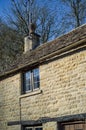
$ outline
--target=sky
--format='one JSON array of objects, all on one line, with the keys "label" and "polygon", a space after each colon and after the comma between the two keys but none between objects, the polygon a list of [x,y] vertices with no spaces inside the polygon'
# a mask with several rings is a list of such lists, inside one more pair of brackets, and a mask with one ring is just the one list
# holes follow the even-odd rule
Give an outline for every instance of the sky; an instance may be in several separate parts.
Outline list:
[{"label": "sky", "polygon": [[5,15],[8,10],[9,13],[10,1],[11,0],[0,0],[0,15],[2,18],[2,19],[6,17]]},{"label": "sky", "polygon": [[[6,9],[7,11],[10,6],[10,0],[0,0],[0,13],[1,15],[5,13]],[[47,1],[47,0],[42,1],[44,0],[37,0],[38,2],[42,4],[43,1],[43,3]],[[54,2],[56,0],[54,0],[52,1]],[[50,3],[52,3],[51,1]],[[54,4],[55,4],[56,3],[54,3]]]},{"label": "sky", "polygon": [[[10,8],[10,2],[11,4],[10,0],[0,0],[0,17],[3,18],[1,19],[6,21],[7,17],[7,14],[11,13]],[[53,8],[53,6],[54,4],[55,7],[55,1],[57,0],[53,0],[53,1],[53,5],[52,6],[52,1],[51,3],[52,0],[51,0],[50,1],[48,4],[51,8],[52,10]],[[38,3],[46,5],[44,3],[48,0],[37,0]]]},{"label": "sky", "polygon": [[0,0],[0,11],[2,11],[2,9],[7,8],[8,5],[9,7],[9,2],[11,1],[7,0]]}]

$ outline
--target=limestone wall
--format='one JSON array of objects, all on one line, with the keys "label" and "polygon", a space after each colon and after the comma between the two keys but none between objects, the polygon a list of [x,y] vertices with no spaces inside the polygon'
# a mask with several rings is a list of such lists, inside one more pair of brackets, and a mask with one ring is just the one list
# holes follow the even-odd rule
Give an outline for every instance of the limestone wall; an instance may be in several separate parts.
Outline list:
[{"label": "limestone wall", "polygon": [[[18,74],[0,81],[0,130],[20,130],[20,126],[7,126],[7,122],[12,121],[19,121],[21,117],[21,120],[35,120],[39,119],[43,117],[59,117],[69,115],[84,113],[86,113],[86,51],[82,49],[82,51],[54,60],[54,61],[43,64],[39,67],[40,69],[40,90],[42,90],[42,93],[38,91],[38,92],[30,94],[25,94],[21,96],[21,74]],[[46,126],[47,126],[45,123],[44,128],[44,130]],[[48,124],[48,129],[50,130]],[[56,130],[56,125],[55,128]]]},{"label": "limestone wall", "polygon": [[20,88],[20,74],[18,74],[12,77],[10,77],[1,81],[0,82],[0,130],[16,130],[16,128],[20,127],[18,126],[14,128],[15,127],[11,127],[11,128],[7,126],[7,122],[14,120],[15,121],[20,119],[20,115],[19,104]]},{"label": "limestone wall", "polygon": [[43,93],[32,96],[30,96],[25,98],[21,98],[21,118],[25,120],[32,119],[38,119],[41,117],[55,117],[67,115],[77,114],[86,112],[86,51],[84,51],[71,55],[67,56],[49,63],[43,64],[45,65],[40,66],[40,74],[41,82],[40,89],[43,91],[41,92]]}]

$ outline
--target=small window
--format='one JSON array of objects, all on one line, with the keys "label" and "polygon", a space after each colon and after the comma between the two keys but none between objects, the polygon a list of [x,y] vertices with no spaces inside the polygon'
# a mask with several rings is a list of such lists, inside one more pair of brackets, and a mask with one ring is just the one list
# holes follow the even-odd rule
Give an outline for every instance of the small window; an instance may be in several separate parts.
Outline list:
[{"label": "small window", "polygon": [[38,126],[34,127],[24,127],[24,130],[43,130],[41,126],[36,127]]},{"label": "small window", "polygon": [[32,128],[27,128],[26,126],[25,130],[32,130]]},{"label": "small window", "polygon": [[39,89],[40,85],[40,79],[39,72],[39,68],[36,68],[25,72],[23,75],[24,82],[23,89],[24,93],[30,92],[35,90],[38,89]]}]

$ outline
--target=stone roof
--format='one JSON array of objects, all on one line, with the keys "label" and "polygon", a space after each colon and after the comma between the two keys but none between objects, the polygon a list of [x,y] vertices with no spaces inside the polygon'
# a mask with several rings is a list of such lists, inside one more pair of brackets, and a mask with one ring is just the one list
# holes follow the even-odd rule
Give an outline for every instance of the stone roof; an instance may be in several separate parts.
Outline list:
[{"label": "stone roof", "polygon": [[40,60],[44,60],[45,62],[46,58],[48,58],[52,57],[52,54],[57,55],[59,54],[55,53],[61,51],[61,50],[66,48],[66,47],[75,45],[76,42],[77,44],[78,45],[81,41],[83,44],[83,41],[86,41],[86,24],[82,26],[81,26],[70,32],[58,38],[57,38],[54,40],[41,45],[34,50],[30,51],[26,52],[28,53],[23,54],[16,59],[13,63],[2,71],[0,72],[0,76],[2,76],[6,75],[10,73],[12,73],[19,70],[31,65],[39,63],[38,64],[42,61]]}]

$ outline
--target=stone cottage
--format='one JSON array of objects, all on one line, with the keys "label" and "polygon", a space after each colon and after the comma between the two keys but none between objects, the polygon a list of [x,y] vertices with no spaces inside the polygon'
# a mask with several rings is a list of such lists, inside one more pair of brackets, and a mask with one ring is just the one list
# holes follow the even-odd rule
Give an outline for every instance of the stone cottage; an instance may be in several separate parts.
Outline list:
[{"label": "stone cottage", "polygon": [[86,25],[84,25],[50,42],[37,46],[33,45],[38,41],[39,35],[31,33],[31,37],[25,37],[25,43],[27,43],[29,38],[29,46],[25,46],[24,53],[19,57],[9,66],[0,73],[0,130],[86,130]]}]

